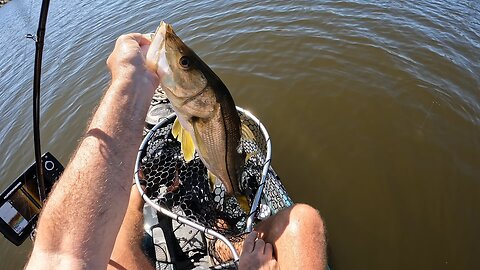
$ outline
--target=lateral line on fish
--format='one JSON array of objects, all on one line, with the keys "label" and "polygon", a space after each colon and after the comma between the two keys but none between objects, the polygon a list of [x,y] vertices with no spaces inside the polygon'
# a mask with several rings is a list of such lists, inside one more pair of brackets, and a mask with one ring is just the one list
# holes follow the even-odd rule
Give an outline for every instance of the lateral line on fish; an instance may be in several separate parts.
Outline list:
[{"label": "lateral line on fish", "polygon": [[[228,181],[229,181],[234,193],[233,195],[236,196],[235,191],[234,184],[231,179],[232,179],[232,176],[229,167],[228,156],[226,153],[225,156],[224,156],[226,167],[227,173],[229,177]],[[222,119],[223,119],[222,123],[224,127],[224,130],[227,130],[227,127],[223,113],[222,105],[220,105],[220,107],[222,115]],[[226,152],[227,154],[229,150],[229,136],[226,136],[226,141],[225,139],[226,147],[225,145]],[[240,181],[240,179],[237,179],[237,181]],[[240,184],[239,182],[238,184]]]}]

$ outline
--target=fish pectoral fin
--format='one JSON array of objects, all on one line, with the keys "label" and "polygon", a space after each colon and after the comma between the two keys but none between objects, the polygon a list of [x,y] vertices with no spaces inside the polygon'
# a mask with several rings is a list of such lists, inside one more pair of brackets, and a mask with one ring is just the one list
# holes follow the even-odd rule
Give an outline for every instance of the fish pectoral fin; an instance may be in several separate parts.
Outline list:
[{"label": "fish pectoral fin", "polygon": [[213,192],[213,190],[214,190],[217,178],[215,175],[208,170],[207,169],[208,177],[208,178],[210,185],[211,192]]},{"label": "fish pectoral fin", "polygon": [[204,144],[201,136],[199,130],[199,123],[197,122],[192,122],[193,130],[195,138],[197,143],[197,147],[200,154],[201,155],[207,153],[207,149]]},{"label": "fish pectoral fin", "polygon": [[181,150],[185,160],[187,163],[192,160],[193,160],[195,152],[195,148],[193,140],[191,136],[186,130],[182,128],[181,135]]},{"label": "fish pectoral fin", "polygon": [[246,152],[245,158],[245,162],[246,162],[252,158],[253,156],[257,154],[256,152],[252,153],[253,152],[248,152],[247,154]]},{"label": "fish pectoral fin", "polygon": [[245,213],[249,214],[251,209],[250,205],[249,204],[248,199],[246,195],[236,195],[235,198],[236,198],[238,203],[240,207]]},{"label": "fish pectoral fin", "polygon": [[255,136],[253,132],[251,130],[246,124],[242,123],[241,126],[241,131],[242,137],[248,140],[255,140]]},{"label": "fish pectoral fin", "polygon": [[193,140],[190,134],[182,126],[177,118],[174,122],[172,128],[172,134],[181,144],[181,151],[184,158],[187,163],[192,160],[193,160],[195,152],[195,148]]},{"label": "fish pectoral fin", "polygon": [[179,140],[181,143],[181,138],[178,138],[179,134],[180,136],[183,128],[180,123],[178,119],[179,118],[176,118],[173,124],[172,129],[171,131],[173,136]]}]

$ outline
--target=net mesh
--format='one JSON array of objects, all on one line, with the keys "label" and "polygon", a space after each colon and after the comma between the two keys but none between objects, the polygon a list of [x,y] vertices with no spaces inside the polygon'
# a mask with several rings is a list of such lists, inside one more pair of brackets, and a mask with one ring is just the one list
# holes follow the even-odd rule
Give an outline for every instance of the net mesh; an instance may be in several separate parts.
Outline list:
[{"label": "net mesh", "polygon": [[[147,181],[146,194],[160,205],[177,214],[181,215],[206,227],[217,231],[226,236],[233,242],[241,240],[246,228],[246,221],[249,215],[243,211],[235,198],[225,196],[225,187],[218,181],[214,184],[209,181],[206,167],[204,166],[197,153],[192,161],[186,163],[180,150],[181,144],[171,135],[171,130],[175,116],[171,115],[150,131],[151,135],[143,149],[140,167],[143,178]],[[267,140],[258,123],[239,109],[239,114],[242,124],[246,125],[253,134],[254,138],[241,138],[241,148],[247,157],[242,176],[239,182],[241,191],[246,195],[250,206],[261,183],[263,166],[268,160],[267,147]],[[275,172],[270,167],[266,176],[265,184],[260,202],[261,206],[253,215],[260,218],[274,214],[280,210],[293,204]]]}]

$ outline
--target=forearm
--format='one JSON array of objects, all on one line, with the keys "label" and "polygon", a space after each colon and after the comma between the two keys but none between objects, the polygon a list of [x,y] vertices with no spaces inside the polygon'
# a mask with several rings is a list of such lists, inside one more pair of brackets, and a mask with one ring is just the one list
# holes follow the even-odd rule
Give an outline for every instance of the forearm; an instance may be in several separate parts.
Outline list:
[{"label": "forearm", "polygon": [[39,259],[47,257],[59,259],[58,263],[62,263],[62,257],[72,261],[68,268],[74,268],[78,266],[82,268],[106,268],[116,237],[127,207],[134,167],[135,156],[142,137],[142,130],[146,113],[153,91],[146,92],[142,87],[141,78],[138,80],[116,80],[111,85],[92,119],[86,134],[77,151],[45,206],[40,219],[36,243],[30,263],[47,263],[51,266],[50,262]]},{"label": "forearm", "polygon": [[154,269],[154,265],[145,255],[142,249],[142,244],[144,236],[143,223],[143,208],[144,202],[136,186],[132,186],[127,211],[119,232],[117,236],[113,251],[110,260],[108,269],[142,269],[146,270],[150,269]]}]

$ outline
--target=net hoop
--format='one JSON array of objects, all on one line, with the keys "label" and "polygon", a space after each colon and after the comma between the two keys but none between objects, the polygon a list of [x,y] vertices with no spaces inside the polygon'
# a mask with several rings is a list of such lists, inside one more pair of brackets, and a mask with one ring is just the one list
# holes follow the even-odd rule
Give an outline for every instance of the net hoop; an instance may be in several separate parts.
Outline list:
[{"label": "net hoop", "polygon": [[[144,201],[154,209],[164,215],[182,224],[189,226],[218,239],[225,243],[232,253],[233,257],[233,261],[236,265],[239,259],[239,255],[231,242],[225,236],[213,229],[205,227],[205,226],[187,218],[188,217],[177,214],[158,204],[149,198],[140,184],[140,175],[142,155],[150,140],[158,129],[163,127],[176,118],[175,112],[165,117],[160,118],[158,122],[145,137],[140,146],[136,157],[134,179],[139,192]],[[250,212],[247,219],[246,226],[246,232],[250,232],[252,230],[256,213],[259,208],[263,191],[269,170],[271,161],[271,143],[269,135],[265,127],[252,113],[237,106],[236,109],[240,113],[258,126],[265,140],[266,152],[259,187],[256,192],[252,203]]]}]

